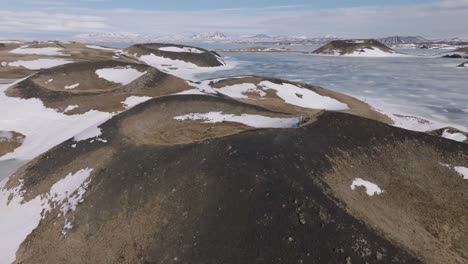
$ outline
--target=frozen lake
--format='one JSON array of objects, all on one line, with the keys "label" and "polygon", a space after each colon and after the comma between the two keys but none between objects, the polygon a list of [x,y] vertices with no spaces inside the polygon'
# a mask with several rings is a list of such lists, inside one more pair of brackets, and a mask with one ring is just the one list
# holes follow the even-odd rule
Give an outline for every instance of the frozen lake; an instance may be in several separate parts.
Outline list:
[{"label": "frozen lake", "polygon": [[[276,77],[296,81],[305,82],[334,90],[367,100],[375,104],[384,104],[386,108],[396,109],[400,111],[421,116],[436,121],[464,129],[468,128],[468,68],[456,68],[464,60],[439,58],[431,56],[445,50],[400,50],[403,52],[414,55],[406,57],[366,58],[325,56],[284,53],[223,53],[227,60],[236,63],[237,67],[231,70],[215,72],[198,76],[202,78],[211,78],[229,75],[240,75],[251,74]],[[288,46],[288,48],[303,50],[313,50],[318,46]],[[209,48],[221,48],[219,44],[197,44]]]}]

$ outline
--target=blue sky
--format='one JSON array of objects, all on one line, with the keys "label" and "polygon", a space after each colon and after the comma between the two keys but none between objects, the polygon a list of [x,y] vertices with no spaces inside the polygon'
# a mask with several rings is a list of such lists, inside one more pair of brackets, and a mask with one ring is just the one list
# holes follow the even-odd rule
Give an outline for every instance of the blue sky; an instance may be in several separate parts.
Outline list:
[{"label": "blue sky", "polygon": [[0,11],[0,38],[66,38],[79,34],[97,32],[128,32],[152,35],[187,35],[219,31],[233,36],[254,34],[319,36],[332,35],[343,37],[379,37],[393,35],[419,35],[430,38],[468,37],[468,29],[466,19],[468,12],[468,0],[418,0],[414,1],[392,0],[330,0],[326,1],[308,0],[291,0],[287,1],[273,0],[233,0],[229,1],[215,0],[167,0],[163,1],[139,0],[124,1],[120,0],[2,0],[2,7]]}]

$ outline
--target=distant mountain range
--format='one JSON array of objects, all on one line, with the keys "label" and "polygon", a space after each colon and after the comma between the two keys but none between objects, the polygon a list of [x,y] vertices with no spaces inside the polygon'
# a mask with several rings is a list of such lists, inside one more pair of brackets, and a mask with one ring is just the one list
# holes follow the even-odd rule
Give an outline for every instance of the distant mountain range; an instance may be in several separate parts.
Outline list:
[{"label": "distant mountain range", "polygon": [[403,44],[417,44],[430,43],[431,41],[420,36],[390,36],[392,37],[379,38],[378,41],[386,45]]},{"label": "distant mountain range", "polygon": [[[185,42],[204,42],[227,43],[266,43],[282,45],[322,45],[334,40],[343,40],[344,38],[329,35],[321,37],[293,36],[273,36],[264,34],[246,35],[237,37],[229,36],[221,32],[214,32],[212,33],[196,34],[191,36],[181,35],[164,36],[148,35],[144,35],[132,33],[94,33],[77,35],[73,39],[78,41],[92,43],[135,43],[158,42],[172,42],[176,43]],[[390,37],[380,38],[376,39],[386,45],[425,44],[468,44],[468,41],[458,38],[433,40],[429,40],[420,36],[392,36]]]},{"label": "distant mountain range", "polygon": [[341,39],[333,36],[328,36],[315,38],[311,38],[304,36],[272,36],[264,34],[250,35],[236,37],[228,36],[221,32],[212,32],[214,33],[197,34],[189,36],[178,35],[166,36],[144,35],[132,33],[93,33],[76,35],[73,39],[78,41],[94,43],[110,43],[114,42],[119,43],[119,42],[130,43],[153,42],[208,42],[231,43],[275,43],[284,45],[293,44],[325,44],[333,40]]}]

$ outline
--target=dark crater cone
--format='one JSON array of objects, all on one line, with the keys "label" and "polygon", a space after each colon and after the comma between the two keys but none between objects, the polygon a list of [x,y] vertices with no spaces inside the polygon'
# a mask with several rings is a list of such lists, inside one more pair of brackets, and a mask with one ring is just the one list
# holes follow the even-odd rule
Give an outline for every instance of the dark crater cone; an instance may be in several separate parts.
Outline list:
[{"label": "dark crater cone", "polygon": [[[147,44],[136,44],[124,50],[131,55],[137,55],[137,57],[144,55],[148,55],[153,54],[157,56],[168,58],[174,60],[181,60],[187,62],[192,63],[200,67],[214,67],[221,66],[225,65],[219,54],[215,52],[200,48],[182,45],[174,44],[170,44],[151,43]],[[189,48],[198,50],[202,53],[186,52],[175,52],[160,50],[160,48],[164,48],[166,47]]]},{"label": "dark crater cone", "polygon": [[368,48],[369,49],[378,48],[386,52],[395,53],[395,51],[378,41],[373,39],[368,39],[366,40],[334,40],[323,46],[313,52],[315,54],[333,54],[335,50],[341,55],[353,53],[355,51],[364,49]]},{"label": "dark crater cone", "polygon": [[[141,64],[108,60],[110,61],[92,61],[67,64],[43,70],[11,87],[5,92],[8,96],[24,98],[24,99],[37,98],[41,100],[45,106],[63,111],[68,105],[78,105],[79,107],[66,114],[73,114],[86,112],[92,109],[96,110],[109,112],[123,110],[121,102],[130,96],[160,96],[175,93],[186,90],[190,87],[185,81],[177,77],[165,73],[145,64]],[[132,69],[144,74],[140,77],[125,85],[121,83],[110,81],[100,77],[95,71],[102,69]],[[74,88],[73,85],[79,85]]]},{"label": "dark crater cone", "polygon": [[[66,215],[73,226],[65,236],[61,233],[63,220],[54,213],[45,215],[39,226],[23,243],[17,254],[16,263],[183,263],[445,263],[465,263],[468,259],[466,212],[468,208],[467,183],[448,168],[440,166],[438,162],[468,166],[468,146],[421,133],[412,132],[360,117],[338,112],[321,112],[315,120],[292,129],[240,129],[239,133],[223,136],[221,132],[199,142],[197,135],[203,131],[210,131],[234,124],[228,122],[209,124],[198,121],[167,121],[180,114],[223,109],[227,113],[245,113],[278,116],[285,115],[225,98],[194,95],[164,97],[153,99],[117,116],[100,126],[105,143],[88,140],[76,143],[72,140],[63,143],[27,165],[9,181],[10,186],[21,178],[29,199],[41,194],[66,174],[86,167],[94,169],[83,201],[72,215]],[[200,126],[192,135],[194,140],[165,144],[152,132],[162,126],[166,130],[181,131]],[[360,188],[353,191],[350,187],[353,178],[370,179],[386,191],[380,195],[371,198]]]}]

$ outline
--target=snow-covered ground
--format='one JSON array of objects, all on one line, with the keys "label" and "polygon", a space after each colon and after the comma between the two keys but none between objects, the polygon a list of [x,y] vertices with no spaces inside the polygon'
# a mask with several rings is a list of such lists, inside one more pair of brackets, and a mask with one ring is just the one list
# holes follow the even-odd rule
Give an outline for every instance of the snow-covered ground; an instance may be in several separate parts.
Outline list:
[{"label": "snow-covered ground", "polygon": [[454,169],[456,172],[466,180],[468,180],[468,168],[461,166],[455,166]]},{"label": "snow-covered ground", "polygon": [[21,60],[13,62],[8,63],[8,66],[17,67],[23,67],[32,70],[37,70],[51,68],[57,66],[66,64],[74,62],[72,60],[60,59],[36,59],[38,60],[33,60],[25,61]]},{"label": "snow-covered ground", "polygon": [[303,121],[303,117],[283,118],[277,118],[258,115],[246,114],[238,115],[230,114],[226,114],[222,112],[210,112],[206,113],[193,113],[174,117],[174,119],[181,121],[190,120],[199,120],[205,123],[233,122],[240,123],[249,126],[257,128],[281,128],[296,127]]},{"label": "snow-covered ground", "polygon": [[94,49],[109,51],[116,52],[114,51],[119,51],[119,49],[117,49],[105,47],[94,45],[86,45],[87,48]]},{"label": "snow-covered ground", "polygon": [[239,84],[228,86],[223,87],[215,90],[230,97],[240,99],[245,99],[250,98],[245,94],[249,93],[253,93],[258,95],[262,97],[266,96],[266,93],[260,89],[254,84],[250,83],[242,83],[244,84]]},{"label": "snow-covered ground", "polygon": [[118,83],[125,85],[129,84],[130,83],[147,73],[145,72],[141,72],[128,66],[128,67],[105,68],[96,70],[96,73],[99,77],[111,82]]},{"label": "snow-covered ground", "polygon": [[152,97],[146,96],[128,96],[125,101],[121,102],[124,106],[124,107],[128,109],[133,107],[137,105],[147,101],[151,99],[152,99]]},{"label": "snow-covered ground", "polygon": [[80,83],[75,83],[77,84],[67,85],[63,88],[66,89],[68,90],[69,89],[74,89],[78,87],[79,87]]},{"label": "snow-covered ground", "polygon": [[358,57],[397,57],[406,56],[406,55],[398,53],[385,51],[376,47],[371,47],[373,48],[365,48],[356,50],[352,53],[350,54],[346,54],[343,56]]},{"label": "snow-covered ground", "polygon": [[61,213],[58,217],[64,216],[66,220],[64,224],[65,229],[72,228],[70,224],[73,219],[69,219],[67,214],[71,211],[75,211],[77,207],[82,201],[83,196],[89,183],[88,179],[94,169],[86,168],[76,172],[70,173],[54,184],[46,194],[38,196],[26,202],[23,197],[24,193],[21,189],[21,185],[14,189],[8,189],[4,187],[8,179],[0,180],[0,232],[1,236],[0,243],[0,263],[14,263],[16,256],[16,252],[21,244],[34,229],[36,229],[40,222],[43,218],[42,213],[45,217],[53,208],[59,208]]},{"label": "snow-covered ground", "polygon": [[447,130],[445,130],[442,135],[442,137],[456,141],[461,142],[463,142],[467,140],[467,138],[464,134],[460,133],[451,133]]},{"label": "snow-covered ground", "polygon": [[268,81],[264,81],[259,84],[262,88],[266,90],[271,89],[275,90],[278,96],[282,98],[286,103],[302,107],[315,109],[338,110],[345,110],[350,108],[347,105],[336,100],[332,98],[320,95],[308,89],[294,85],[286,83],[280,84],[273,83]]},{"label": "snow-covered ground", "polygon": [[179,77],[187,80],[191,80],[196,79],[196,75],[203,73],[213,72],[232,69],[235,67],[235,63],[230,63],[229,65],[225,65],[223,61],[219,57],[218,60],[225,66],[213,67],[201,67],[196,65],[192,63],[181,60],[175,60],[153,54],[143,55],[136,58],[141,61],[162,71]]},{"label": "snow-covered ground", "polygon": [[13,152],[0,157],[0,161],[12,159],[23,160],[30,160],[44,152],[85,130],[94,124],[102,122],[112,117],[112,114],[93,110],[83,114],[75,115],[67,115],[60,113],[53,109],[46,108],[39,99],[23,99],[6,96],[4,92],[11,84],[0,84],[0,130],[7,131],[16,131],[26,136],[23,144]]},{"label": "snow-covered ground", "polygon": [[162,47],[158,49],[161,51],[172,52],[189,53],[195,53],[200,54],[204,53],[204,51],[196,48],[186,47],[181,47],[169,46],[167,47]]},{"label": "snow-covered ground", "polygon": [[67,56],[61,51],[64,49],[60,48],[53,47],[35,48],[30,48],[26,45],[19,48],[9,51],[10,53],[19,54],[23,54],[33,55],[31,54],[38,55],[58,56]]}]

